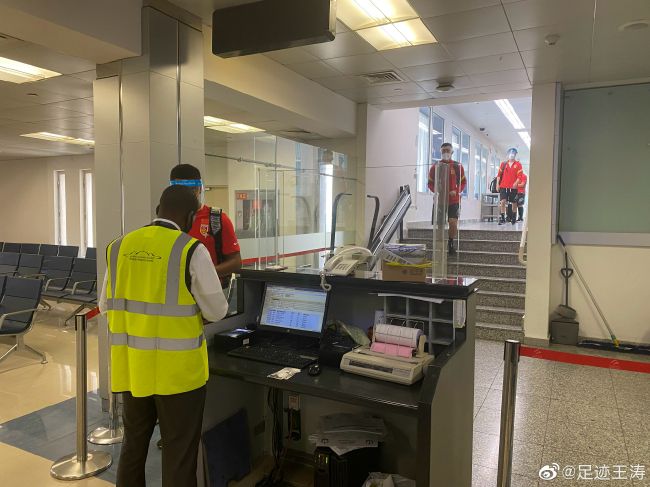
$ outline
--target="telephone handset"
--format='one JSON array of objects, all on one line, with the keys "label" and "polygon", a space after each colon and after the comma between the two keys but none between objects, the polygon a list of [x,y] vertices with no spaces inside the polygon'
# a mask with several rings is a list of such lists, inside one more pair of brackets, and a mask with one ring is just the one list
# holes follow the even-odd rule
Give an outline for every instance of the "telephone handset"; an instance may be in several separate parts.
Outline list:
[{"label": "telephone handset", "polygon": [[324,265],[324,272],[339,276],[346,276],[352,273],[360,265],[366,262],[372,257],[372,253],[366,248],[355,246],[345,246],[337,249],[334,256],[329,259]]}]

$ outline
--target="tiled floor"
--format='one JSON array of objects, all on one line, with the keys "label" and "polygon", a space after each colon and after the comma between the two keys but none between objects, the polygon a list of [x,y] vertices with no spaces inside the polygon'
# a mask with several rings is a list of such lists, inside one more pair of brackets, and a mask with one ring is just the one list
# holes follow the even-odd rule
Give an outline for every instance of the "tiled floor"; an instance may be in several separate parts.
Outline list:
[{"label": "tiled floor", "polygon": [[[553,481],[539,480],[539,471],[542,466],[557,463],[562,467],[584,465],[609,466],[612,477],[614,465],[626,465],[628,477],[631,464],[643,464],[650,471],[650,375],[646,374],[566,364],[522,357],[519,370],[512,487],[549,485],[586,486],[592,485],[633,486],[650,485],[650,481],[561,480],[561,475]],[[67,485],[76,486],[110,486],[114,480],[115,467],[95,479],[64,484],[49,478],[49,470],[52,460],[74,449],[74,333],[61,327],[61,319],[69,309],[61,304],[53,312],[42,313],[35,328],[26,338],[29,344],[46,352],[50,363],[43,365],[29,355],[14,355],[0,365],[0,486],[14,487]],[[495,487],[497,473],[503,353],[502,343],[477,340],[476,356],[473,487]],[[97,336],[91,325],[89,336],[89,391],[97,388]],[[149,486],[160,485],[159,469],[160,455],[152,443]],[[96,395],[89,394],[89,422],[93,425],[103,421]],[[581,353],[596,354],[647,362],[650,358],[581,349]],[[120,448],[112,446],[111,451],[117,456]],[[0,351],[4,350],[6,341],[0,340]],[[576,351],[568,346],[565,351]]]},{"label": "tiled floor", "polygon": [[[650,390],[650,375],[641,373],[575,365],[522,357],[520,363],[516,405],[512,486],[574,485],[579,486],[598,485],[650,485]],[[490,487],[496,485],[499,441],[500,411],[503,371],[502,359],[504,346],[499,342],[477,341],[476,356],[474,437],[474,487]],[[631,476],[631,465],[643,463],[647,471],[645,480],[632,481],[616,480],[564,480],[561,473],[554,481],[539,480],[540,467],[557,463],[560,467],[585,465],[610,466],[610,479],[614,476],[613,469],[615,465],[626,465],[626,474],[619,472],[618,477]],[[637,355],[614,354],[620,358],[631,360],[644,360]]]}]

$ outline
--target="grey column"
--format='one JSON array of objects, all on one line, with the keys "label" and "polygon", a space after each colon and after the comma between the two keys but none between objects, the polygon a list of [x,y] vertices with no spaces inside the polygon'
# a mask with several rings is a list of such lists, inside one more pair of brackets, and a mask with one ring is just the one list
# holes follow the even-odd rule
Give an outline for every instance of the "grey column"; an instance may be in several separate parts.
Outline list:
[{"label": "grey column", "polygon": [[[151,222],[162,191],[168,186],[170,168],[180,163],[190,163],[205,171],[203,126],[204,104],[203,75],[203,41],[200,21],[183,11],[182,21],[149,5],[142,9],[142,55],[97,67],[98,78],[94,83],[96,212],[97,216],[98,276],[102,277],[107,266],[102,252],[114,238]],[[108,389],[107,365],[108,353],[107,329],[105,320],[101,323],[99,336],[100,388],[102,397],[106,398]]]}]

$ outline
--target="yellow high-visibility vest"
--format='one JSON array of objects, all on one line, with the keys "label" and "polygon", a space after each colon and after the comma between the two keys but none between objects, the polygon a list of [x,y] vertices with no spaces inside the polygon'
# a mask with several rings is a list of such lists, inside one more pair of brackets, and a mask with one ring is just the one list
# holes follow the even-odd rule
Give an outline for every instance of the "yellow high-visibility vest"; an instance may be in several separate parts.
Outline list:
[{"label": "yellow high-visibility vest", "polygon": [[198,244],[197,240],[177,230],[155,225],[135,230],[112,242],[107,249],[108,275],[106,292],[111,348],[111,387],[114,392],[130,391],[136,397],[177,394],[194,390],[204,385],[208,378],[207,350],[203,332],[203,319],[199,308],[186,283],[186,275],[189,266],[188,255],[191,249]]}]

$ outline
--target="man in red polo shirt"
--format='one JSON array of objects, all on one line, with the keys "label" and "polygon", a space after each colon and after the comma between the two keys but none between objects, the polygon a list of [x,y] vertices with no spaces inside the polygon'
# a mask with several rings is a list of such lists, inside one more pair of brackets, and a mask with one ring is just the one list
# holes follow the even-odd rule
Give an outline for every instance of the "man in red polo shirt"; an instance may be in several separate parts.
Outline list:
[{"label": "man in red polo shirt", "polygon": [[519,183],[519,179],[523,171],[520,162],[516,160],[517,152],[517,148],[512,148],[508,150],[508,160],[500,164],[499,171],[497,177],[497,189],[500,193],[500,211],[501,215],[499,225],[506,224],[505,212],[509,202],[512,206],[512,217],[510,220],[514,226],[516,222],[517,206],[517,199]]},{"label": "man in red polo shirt", "polygon": [[523,221],[524,208],[526,193],[527,180],[527,176],[522,170],[519,180],[517,200],[518,217],[517,221]]},{"label": "man in red polo shirt", "polygon": [[[241,269],[242,264],[239,244],[235,233],[233,224],[227,214],[220,209],[210,207],[203,204],[195,216],[194,223],[189,234],[203,243],[209,252],[218,275],[221,279],[224,287],[228,285],[231,275]],[[202,203],[203,186],[199,169],[189,164],[179,164],[172,169],[170,175],[170,184],[190,186],[194,188],[199,199]]]},{"label": "man in red polo shirt", "polygon": [[[454,242],[458,234],[458,221],[460,209],[460,204],[461,194],[464,190],[467,184],[463,166],[459,163],[452,160],[452,144],[448,143],[443,143],[441,147],[442,162],[449,165],[449,172],[448,217],[449,228],[448,239],[448,248],[449,254],[454,255],[456,252]],[[428,181],[428,188],[435,193],[435,165],[432,165],[429,172]]]}]

